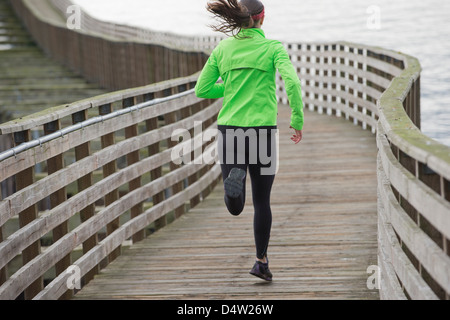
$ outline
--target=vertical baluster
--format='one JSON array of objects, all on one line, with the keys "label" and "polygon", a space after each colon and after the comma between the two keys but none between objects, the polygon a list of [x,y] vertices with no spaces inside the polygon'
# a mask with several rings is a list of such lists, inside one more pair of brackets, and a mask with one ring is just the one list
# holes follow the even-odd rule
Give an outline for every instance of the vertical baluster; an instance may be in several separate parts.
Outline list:
[{"label": "vertical baluster", "polygon": [[[214,190],[215,184],[211,183],[212,184],[208,185],[202,194],[203,198],[205,198]],[[204,130],[209,127],[215,122],[214,118],[210,118],[203,122],[203,130]],[[206,100],[202,103],[204,103],[203,108],[205,109],[209,107],[214,101],[215,100]],[[209,172],[209,171],[213,166],[213,164],[209,164],[211,165],[205,166],[204,171],[205,174]],[[202,153],[204,153],[207,147],[207,144],[206,144],[202,146]]]},{"label": "vertical baluster", "polygon": [[450,201],[450,181],[444,178],[443,177],[444,182],[443,180],[442,196],[448,201]]},{"label": "vertical baluster", "polygon": [[143,85],[147,84],[146,83],[146,82],[143,78],[142,73],[145,68],[145,61],[142,56],[141,54],[142,50],[141,52],[142,45],[140,44],[135,43],[134,46],[134,50],[135,58],[133,62],[132,60],[134,70],[135,70],[134,78],[136,82],[136,86]]},{"label": "vertical baluster", "polygon": [[[203,190],[200,194],[200,201],[201,201],[206,198],[210,191],[210,186],[209,186]],[[200,110],[198,111],[204,110],[209,104],[211,100],[203,100],[199,103],[200,106]],[[198,173],[198,179],[200,178],[208,172],[208,167],[206,166],[199,170]],[[208,126],[209,124],[209,120],[206,120],[202,125],[202,130]],[[202,154],[203,153],[205,149],[205,145],[202,145],[201,150]]]},{"label": "vertical baluster", "polygon": [[[195,114],[202,110],[202,106],[203,100],[189,107],[191,115]],[[195,207],[197,205],[201,202],[201,199],[200,194],[190,199],[190,204],[191,208]],[[197,171],[196,173],[188,178],[188,182],[190,186],[192,184],[194,183],[201,177],[200,172]],[[187,89],[190,89],[195,87],[195,83],[189,83]],[[192,155],[192,159],[194,159],[195,155],[195,150],[193,150]],[[191,136],[193,136],[195,130],[191,130]]]},{"label": "vertical baluster", "polygon": [[[165,118],[166,124],[167,125],[173,124],[177,121],[177,117],[178,111],[174,111],[167,114]],[[182,191],[183,187],[183,181],[177,183],[172,186],[172,195],[176,194]],[[175,209],[175,218],[179,218],[181,216],[185,213],[185,209],[184,205],[183,205]],[[165,96],[170,96],[170,95],[178,93],[178,87],[174,87],[165,91]],[[167,140],[168,148],[172,148],[177,145],[178,141],[173,141],[170,138]],[[172,161],[170,163],[170,170],[173,171],[180,167]]]},{"label": "vertical baluster", "polygon": [[[136,124],[125,129],[125,138],[128,139],[138,136],[138,125]],[[140,158],[139,151],[140,150],[129,153],[127,156],[127,165],[129,166],[138,162]],[[131,208],[131,218],[134,218],[138,216],[143,213],[143,203],[140,203]],[[129,182],[129,190],[130,192],[137,189],[141,188],[141,177],[137,177],[139,178],[134,179]],[[143,229],[132,236],[133,243],[143,240],[145,236]],[[128,98],[123,100],[123,107],[126,108],[130,107],[136,104],[135,98]]]},{"label": "vertical baluster", "polygon": [[414,85],[414,122],[416,126],[420,129],[421,129],[421,92],[420,79],[420,75],[415,82]]},{"label": "vertical baluster", "polygon": [[[157,117],[146,120],[146,130],[150,131],[158,129],[159,126],[158,121],[158,117]],[[148,147],[148,153],[149,157],[158,154],[160,151],[160,142],[156,142]],[[158,167],[150,171],[151,180],[154,181],[162,176],[162,167]],[[152,196],[153,206],[164,201],[164,192],[162,191]],[[159,229],[163,227],[167,224],[167,221],[165,215],[155,221],[155,228]],[[155,97],[155,93],[144,94],[144,101],[152,101]]]},{"label": "vertical baluster", "polygon": [[[64,161],[63,154],[60,154],[48,160],[47,159],[48,175],[50,175],[64,168]],[[54,208],[67,200],[66,188],[64,187],[50,195],[50,200],[51,208]],[[57,276],[66,270],[70,266],[71,262],[71,257],[68,253],[65,257],[55,264],[55,271]],[[67,234],[68,230],[68,222],[66,221],[60,225],[53,229],[53,242],[57,241]],[[44,124],[44,131],[45,135],[51,134],[61,129],[61,124],[59,120]],[[61,297],[64,299],[70,299],[72,296],[72,291],[68,291]]]},{"label": "vertical baluster", "polygon": [[154,83],[156,82],[155,77],[156,73],[155,68],[155,60],[156,62],[155,55],[155,50],[154,46],[147,46],[146,48],[146,52],[148,64],[146,72],[148,75],[147,79],[148,83]]},{"label": "vertical baluster", "polygon": [[[441,195],[445,200],[449,201],[450,199],[450,184],[448,180],[441,176]],[[442,233],[442,238],[443,242],[442,247],[444,252],[449,256],[450,256],[450,239],[445,236],[447,235],[443,234]],[[445,300],[449,300],[450,298],[449,292],[446,292]]]},{"label": "vertical baluster", "polygon": [[171,56],[170,52],[172,51],[165,47],[164,47],[162,51],[163,51],[163,55],[162,57],[163,61],[164,71],[162,80],[165,81],[171,79],[170,77],[171,69],[171,59],[170,61]]},{"label": "vertical baluster", "polygon": [[[3,181],[0,181],[0,200],[12,193],[14,181],[14,177],[11,177]],[[12,135],[0,135],[0,152],[6,151],[12,147],[12,142],[13,140]],[[7,277],[7,265],[0,269],[0,286],[6,281]],[[2,233],[3,226],[0,226],[0,244],[4,240]]]},{"label": "vertical baluster", "polygon": [[166,60],[167,66],[167,79],[174,79],[175,77],[175,73],[174,71],[176,66],[174,62],[174,50],[172,50],[168,49],[166,52],[167,62]]},{"label": "vertical baluster", "polygon": [[[181,115],[182,119],[183,119],[187,118],[193,114],[193,106],[188,106],[182,109],[181,110]],[[187,83],[187,84],[180,85],[178,89],[179,92],[183,92],[190,89],[191,88],[191,84]],[[199,197],[197,196],[191,199],[190,200],[190,205],[189,203],[190,208],[192,208],[196,206],[199,202]],[[187,178],[187,183],[188,185],[192,185],[196,180],[196,175],[192,175]],[[195,159],[195,150],[192,150],[190,157],[190,158],[193,162]],[[194,129],[190,130],[191,137],[194,137]]]},{"label": "vertical baluster", "polygon": [[[75,153],[76,161],[79,161],[91,154],[90,142],[87,142],[75,148]],[[80,178],[77,182],[78,188],[78,193],[92,186],[93,182],[93,176],[91,172],[85,176]],[[95,215],[95,204],[91,204],[87,206],[87,207],[80,211],[80,218],[82,223],[86,221]],[[83,253],[85,253],[96,246],[99,241],[96,234],[87,239],[83,244]],[[72,120],[74,124],[76,124],[85,121],[87,118],[87,111],[83,110],[72,115]],[[88,283],[99,271],[99,266],[96,266],[85,275],[85,282]]]},{"label": "vertical baluster", "polygon": [[159,47],[155,47],[155,60],[156,58],[155,65],[155,73],[156,71],[155,78],[155,82],[160,82],[164,80],[165,80],[164,75],[164,69],[165,71],[164,65],[165,61],[164,60],[164,50],[163,48],[158,46]]},{"label": "vertical baluster", "polygon": [[179,68],[180,76],[184,77],[188,76],[187,67],[188,69],[187,58],[187,54],[184,52],[179,52],[179,60],[178,65],[179,63]]},{"label": "vertical baluster", "polygon": [[[35,179],[34,176],[34,167],[30,167],[17,174],[16,175],[16,187],[17,191],[21,190],[33,184]],[[19,213],[19,226],[22,228],[37,218],[38,214],[36,204]],[[32,244],[22,252],[22,259],[24,265],[29,262],[35,257],[40,254],[40,239]],[[30,285],[24,292],[26,300],[30,300],[43,289],[43,278],[40,277]],[[31,134],[30,129],[26,131],[18,132],[14,134],[15,145],[17,146],[31,140]]]},{"label": "vertical baluster", "polygon": [[[103,179],[113,174],[117,171],[117,167],[115,159],[109,163],[103,166]],[[109,146],[114,145],[115,142],[114,133],[110,133],[101,137],[101,146],[103,149]],[[116,189],[111,192],[105,195],[105,207],[106,207],[118,200],[119,196],[118,189]],[[107,226],[106,229],[107,235],[109,235],[117,229],[120,225],[119,218],[112,220]],[[101,116],[106,115],[112,112],[112,108],[111,104],[107,104],[99,107],[99,113]],[[120,254],[120,246],[110,253],[108,257],[108,262],[114,261]]]},{"label": "vertical baluster", "polygon": [[[0,286],[6,281],[7,277],[7,266],[4,266],[6,267],[0,268]],[[3,240],[2,228],[4,227],[0,226],[0,244],[4,239]],[[2,198],[2,196],[0,192],[0,201]]]}]

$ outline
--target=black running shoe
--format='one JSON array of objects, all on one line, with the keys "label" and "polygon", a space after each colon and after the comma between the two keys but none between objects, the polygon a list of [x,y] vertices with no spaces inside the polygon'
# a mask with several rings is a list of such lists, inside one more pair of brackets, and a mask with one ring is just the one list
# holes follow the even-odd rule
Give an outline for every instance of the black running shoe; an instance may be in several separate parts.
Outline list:
[{"label": "black running shoe", "polygon": [[259,262],[261,261],[256,261],[255,264],[250,272],[250,274],[257,277],[262,279],[266,281],[272,281],[272,278],[273,276],[269,269],[269,262],[267,259],[267,263]]},{"label": "black running shoe", "polygon": [[244,180],[246,176],[246,172],[243,170],[239,168],[233,168],[224,182],[224,184],[225,194],[230,198],[236,199],[237,198],[243,193],[244,184]]}]

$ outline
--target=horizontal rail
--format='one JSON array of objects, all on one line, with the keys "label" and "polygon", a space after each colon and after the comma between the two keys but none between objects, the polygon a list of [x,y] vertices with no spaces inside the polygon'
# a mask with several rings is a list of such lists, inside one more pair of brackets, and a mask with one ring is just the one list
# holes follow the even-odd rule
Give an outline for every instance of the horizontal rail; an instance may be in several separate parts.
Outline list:
[{"label": "horizontal rail", "polygon": [[0,162],[10,157],[15,157],[20,153],[24,152],[38,146],[40,146],[55,139],[63,137],[68,134],[84,128],[91,125],[104,122],[110,119],[116,118],[126,114],[138,111],[143,108],[149,107],[161,103],[180,98],[195,93],[195,89],[191,89],[184,92],[178,93],[167,97],[154,99],[150,101],[141,103],[136,105],[112,112],[106,115],[101,115],[81,122],[37,139],[24,143],[19,146],[15,147],[0,154]]}]

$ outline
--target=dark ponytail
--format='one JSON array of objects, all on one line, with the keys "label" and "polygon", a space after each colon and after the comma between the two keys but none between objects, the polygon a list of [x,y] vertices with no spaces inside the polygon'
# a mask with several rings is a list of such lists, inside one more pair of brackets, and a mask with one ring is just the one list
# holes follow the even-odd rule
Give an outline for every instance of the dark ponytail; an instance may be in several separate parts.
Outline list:
[{"label": "dark ponytail", "polygon": [[217,18],[222,22],[216,26],[211,26],[214,31],[218,31],[227,34],[231,33],[234,37],[239,33],[242,28],[250,28],[254,26],[255,22],[252,18],[251,14],[247,8],[241,4],[236,0],[216,0],[207,3],[207,10],[213,14]]}]

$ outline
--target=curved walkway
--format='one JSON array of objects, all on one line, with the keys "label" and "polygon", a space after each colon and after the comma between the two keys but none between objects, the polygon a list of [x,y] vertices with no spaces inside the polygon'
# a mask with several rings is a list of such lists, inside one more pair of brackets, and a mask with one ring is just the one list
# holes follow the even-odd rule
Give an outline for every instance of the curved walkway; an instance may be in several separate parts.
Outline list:
[{"label": "curved walkway", "polygon": [[[54,106],[61,105],[99,95],[107,92],[96,85],[89,83],[80,76],[45,55],[42,51],[34,42],[14,12],[8,0],[0,0],[0,123],[16,119],[39,112]],[[46,0],[33,3],[40,10],[45,10],[47,18],[57,19],[58,15]]]},{"label": "curved walkway", "polygon": [[273,283],[265,283],[247,274],[254,262],[251,197],[248,191],[247,207],[241,216],[236,218],[228,214],[223,203],[223,189],[219,186],[203,203],[175,222],[128,249],[76,295],[76,299],[309,299],[379,299],[378,291],[367,289],[368,267],[377,263],[377,234],[376,149],[374,135],[342,119],[306,112],[306,120],[304,140],[298,147],[291,143],[288,132],[290,108],[280,106],[280,168],[273,191],[272,206],[274,216],[271,242],[269,253],[274,279]]}]

